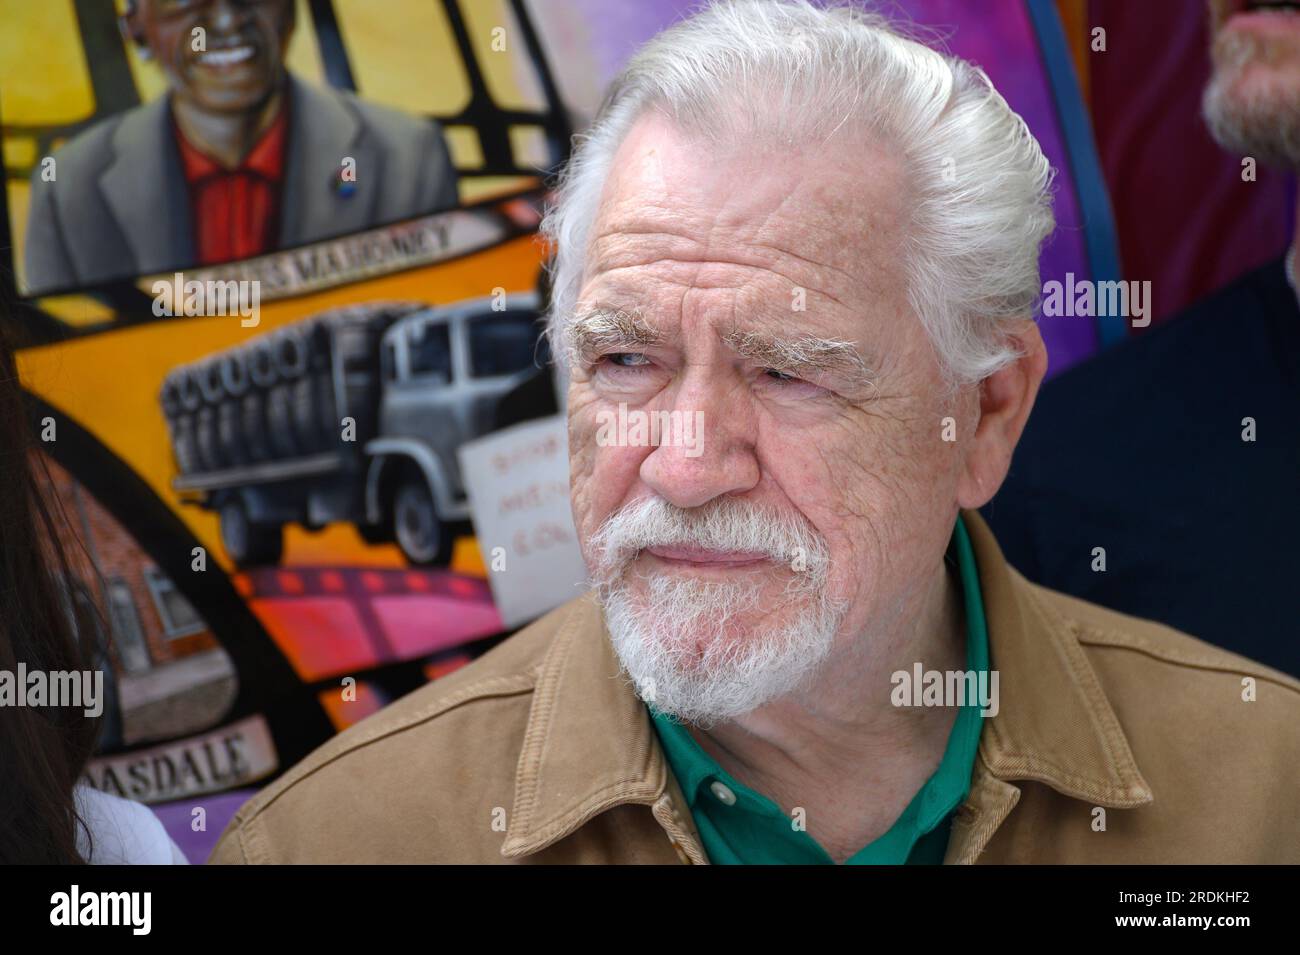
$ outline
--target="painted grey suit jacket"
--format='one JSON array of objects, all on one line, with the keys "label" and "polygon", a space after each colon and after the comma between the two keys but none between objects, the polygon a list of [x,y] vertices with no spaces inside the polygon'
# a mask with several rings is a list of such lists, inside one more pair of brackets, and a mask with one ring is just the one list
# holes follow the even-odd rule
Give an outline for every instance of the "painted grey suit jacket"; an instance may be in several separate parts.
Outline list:
[{"label": "painted grey suit jacket", "polygon": [[[41,181],[39,168],[33,177],[25,251],[27,290],[51,291],[191,267],[195,257],[189,198],[169,114],[168,96],[103,120],[71,139],[54,153],[56,177],[54,182]],[[290,123],[281,196],[279,248],[292,247],[456,206],[456,177],[439,124],[367,102],[341,91],[309,85],[290,76]],[[342,196],[335,187],[344,156],[356,159],[357,180],[352,195]]]}]

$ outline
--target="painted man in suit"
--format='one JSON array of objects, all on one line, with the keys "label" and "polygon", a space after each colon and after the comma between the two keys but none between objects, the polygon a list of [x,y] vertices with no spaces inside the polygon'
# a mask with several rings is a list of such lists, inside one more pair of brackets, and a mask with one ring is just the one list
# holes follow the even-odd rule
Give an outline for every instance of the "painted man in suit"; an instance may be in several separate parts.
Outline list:
[{"label": "painted man in suit", "polygon": [[124,35],[162,68],[170,87],[168,95],[95,124],[55,151],[55,180],[33,179],[26,247],[26,284],[33,291],[81,286],[112,279],[235,260],[453,207],[457,200],[456,177],[438,124],[361,101],[341,91],[310,86],[288,73],[283,60],[295,22],[293,0],[135,0],[120,18]]}]

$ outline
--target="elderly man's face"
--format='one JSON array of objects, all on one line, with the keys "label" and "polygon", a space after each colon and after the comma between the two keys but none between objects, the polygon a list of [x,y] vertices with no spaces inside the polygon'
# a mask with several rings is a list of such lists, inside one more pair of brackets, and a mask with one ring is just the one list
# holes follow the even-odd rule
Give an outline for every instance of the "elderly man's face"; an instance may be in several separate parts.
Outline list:
[{"label": "elderly man's face", "polygon": [[[912,611],[940,567],[952,526],[965,432],[976,416],[978,401],[969,389],[948,396],[927,335],[908,305],[901,262],[907,241],[905,172],[894,155],[868,144],[720,155],[692,142],[655,115],[641,119],[618,151],[596,220],[578,307],[578,350],[569,397],[574,514],[588,563],[614,601],[605,608],[615,642],[634,677],[661,683],[648,688],[667,708],[697,718],[733,716],[790,689],[797,676],[849,642],[857,653],[890,652],[854,640]],[[647,447],[601,439],[601,427],[622,404],[628,411],[675,411],[703,424],[701,445]],[[943,418],[955,418],[957,441],[943,441]]]},{"label": "elderly man's face", "polygon": [[1277,0],[1209,0],[1214,71],[1206,99],[1206,116],[1217,139],[1226,147],[1261,160],[1292,167],[1300,164],[1300,5],[1284,5]]}]

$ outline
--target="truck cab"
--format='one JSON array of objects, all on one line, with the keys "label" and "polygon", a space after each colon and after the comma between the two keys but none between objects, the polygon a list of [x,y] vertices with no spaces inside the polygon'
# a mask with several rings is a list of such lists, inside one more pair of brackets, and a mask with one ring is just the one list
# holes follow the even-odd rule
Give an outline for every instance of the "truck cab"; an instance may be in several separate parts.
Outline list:
[{"label": "truck cab", "polygon": [[541,348],[537,295],[523,292],[504,298],[488,297],[415,312],[392,324],[379,345],[382,384],[377,437],[365,446],[371,461],[367,485],[367,516],[373,526],[387,526],[408,559],[416,563],[443,563],[449,556],[455,525],[469,520],[469,507],[457,457],[459,446],[492,431],[499,400],[543,365],[546,357]]}]

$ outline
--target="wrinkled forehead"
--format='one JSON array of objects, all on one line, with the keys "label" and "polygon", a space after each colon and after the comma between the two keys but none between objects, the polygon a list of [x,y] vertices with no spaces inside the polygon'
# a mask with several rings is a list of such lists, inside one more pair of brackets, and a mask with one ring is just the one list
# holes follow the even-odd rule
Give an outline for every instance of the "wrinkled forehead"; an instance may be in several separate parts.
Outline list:
[{"label": "wrinkled forehead", "polygon": [[847,293],[852,282],[865,275],[881,275],[897,262],[906,222],[906,178],[900,158],[881,144],[846,137],[825,143],[746,141],[719,144],[682,131],[653,111],[636,122],[615,153],[594,220],[587,252],[585,275],[589,280],[600,273],[667,260],[772,268],[795,285],[834,288]]}]

